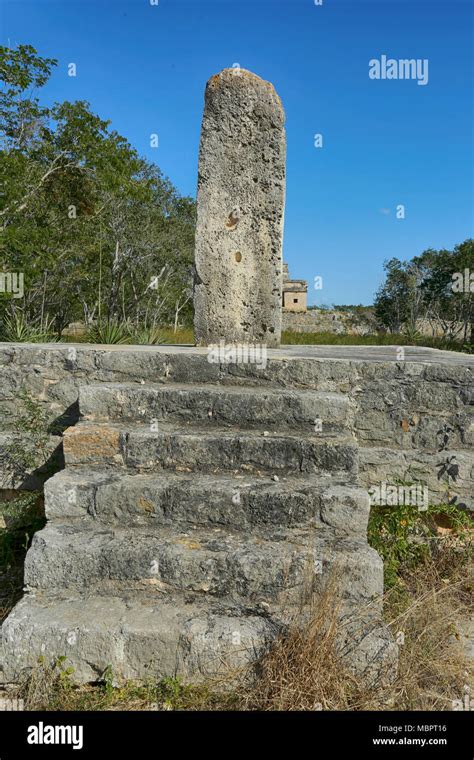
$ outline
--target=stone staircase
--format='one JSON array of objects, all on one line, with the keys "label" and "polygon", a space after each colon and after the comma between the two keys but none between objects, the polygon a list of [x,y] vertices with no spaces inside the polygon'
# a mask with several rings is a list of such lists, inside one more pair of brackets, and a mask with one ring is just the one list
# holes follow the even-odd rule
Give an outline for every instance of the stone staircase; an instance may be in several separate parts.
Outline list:
[{"label": "stone staircase", "polygon": [[1,628],[0,682],[15,681],[43,655],[49,662],[66,655],[78,682],[97,680],[109,666],[116,678],[146,679],[178,674],[191,682],[243,667],[258,656],[311,595],[319,595],[333,572],[337,575],[341,597],[341,652],[356,672],[372,678],[385,666],[393,672],[397,649],[380,618],[383,578],[382,561],[365,540],[370,498],[357,484],[358,448],[350,429],[352,410],[348,396],[338,393],[272,387],[210,384],[104,383],[81,386],[79,393],[81,420],[64,435],[65,469],[45,483],[46,527],[35,536],[25,562],[25,595]]}]

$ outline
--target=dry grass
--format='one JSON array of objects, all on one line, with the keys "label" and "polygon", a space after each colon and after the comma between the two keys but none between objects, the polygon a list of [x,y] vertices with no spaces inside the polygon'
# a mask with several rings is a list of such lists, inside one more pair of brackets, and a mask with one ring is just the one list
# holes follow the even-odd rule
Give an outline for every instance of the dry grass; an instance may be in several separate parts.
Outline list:
[{"label": "dry grass", "polygon": [[401,645],[398,675],[390,686],[381,684],[370,689],[352,675],[337,654],[337,612],[331,592],[314,611],[311,621],[301,629],[294,625],[287,635],[278,639],[259,665],[259,676],[242,701],[246,709],[273,710],[391,710],[450,710],[454,700],[462,698],[464,686],[470,684],[472,663],[468,662],[460,642],[459,622],[473,614],[474,571],[467,552],[447,543],[436,558],[428,559],[409,576],[403,579],[404,593],[395,588],[385,599],[386,619],[394,635],[403,640]]},{"label": "dry grass", "polygon": [[[13,697],[24,699],[26,708],[40,710],[319,710],[451,710],[454,700],[462,699],[464,686],[472,684],[472,662],[468,662],[461,642],[460,625],[473,614],[474,568],[469,536],[461,538],[452,532],[436,540],[425,558],[416,565],[400,566],[398,573],[398,582],[385,596],[385,618],[395,637],[403,633],[398,674],[393,684],[367,687],[350,672],[338,653],[339,602],[335,577],[318,598],[311,597],[305,624],[297,614],[285,633],[280,635],[251,671],[230,674],[222,690],[222,679],[201,685],[186,685],[173,677],[142,685],[129,682],[119,689],[113,685],[113,674],[106,675],[101,685],[73,686],[65,662],[58,662],[54,670],[40,664],[27,680],[12,692]],[[4,558],[10,559],[10,573],[15,567],[17,543],[4,545]],[[12,582],[12,601],[18,590]],[[20,546],[22,554],[26,547],[26,542]]]},{"label": "dry grass", "polygon": [[255,678],[239,693],[240,709],[274,711],[354,710],[367,698],[367,688],[353,676],[339,655],[337,642],[340,629],[340,602],[337,576],[332,576],[321,596],[312,596],[306,616],[306,622],[301,623],[301,614],[296,613],[286,632],[278,637],[270,648],[254,666]]},{"label": "dry grass", "polygon": [[[426,561],[414,574],[404,579],[404,594],[395,588],[386,598],[386,616],[394,635],[404,632],[404,643],[400,647],[399,671],[394,683],[370,688],[359,681],[349,671],[337,653],[338,613],[337,595],[331,584],[313,609],[313,614],[305,625],[291,625],[285,635],[280,636],[256,665],[251,682],[247,673],[241,673],[240,684],[224,692],[211,681],[204,686],[184,685],[177,679],[165,679],[161,682],[142,685],[131,683],[116,689],[106,679],[102,685],[74,687],[62,662],[52,671],[39,664],[37,671],[14,692],[13,696],[24,698],[26,709],[49,710],[292,710],[306,711],[323,710],[452,710],[453,700],[462,699],[464,686],[469,683],[470,669],[459,641],[457,621],[472,613],[473,568],[465,563],[465,556],[446,547],[439,559]],[[229,681],[235,682],[235,672]]]},{"label": "dry grass", "polygon": [[473,663],[467,659],[460,632],[461,623],[473,615],[474,567],[469,546],[461,549],[455,539],[447,537],[445,544],[439,548],[435,556],[428,559],[411,573],[402,577],[405,592],[400,599],[399,590],[395,589],[386,598],[386,617],[394,634],[404,632],[404,642],[400,649],[400,662],[398,678],[392,689],[396,709],[407,710],[452,710],[452,701],[462,698],[464,686],[471,684]]}]

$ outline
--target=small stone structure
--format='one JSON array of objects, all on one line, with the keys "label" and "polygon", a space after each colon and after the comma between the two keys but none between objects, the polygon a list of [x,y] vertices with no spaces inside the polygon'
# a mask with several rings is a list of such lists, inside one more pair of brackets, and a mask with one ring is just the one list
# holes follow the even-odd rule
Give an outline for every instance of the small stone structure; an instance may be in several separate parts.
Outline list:
[{"label": "small stone structure", "polygon": [[205,105],[200,142],[195,249],[196,278],[194,300],[196,341],[201,345],[207,345],[224,340],[229,343],[261,343],[271,347],[279,345],[281,331],[282,269],[282,243],[285,195],[285,168],[286,148],[283,107],[274,87],[251,72],[238,68],[224,69],[208,81],[205,94]]},{"label": "small stone structure", "polygon": [[[24,596],[0,629],[0,682],[14,682],[42,656],[52,662],[65,655],[77,681],[95,680],[110,665],[116,678],[148,678],[179,673],[187,680],[199,680],[226,666],[241,666],[258,655],[285,622],[284,614],[297,603],[308,579],[306,562],[317,558],[323,571],[314,573],[315,590],[322,589],[334,566],[342,567],[343,621],[341,651],[355,671],[367,675],[395,665],[396,649],[380,619],[383,577],[381,559],[367,546],[368,485],[424,480],[434,501],[446,500],[446,489],[471,506],[473,490],[473,357],[428,349],[408,348],[402,361],[396,347],[290,346],[272,352],[266,366],[209,363],[206,348],[175,347],[0,344],[0,395],[4,436],[16,434],[5,430],[21,386],[42,403],[51,420],[69,419],[64,448],[66,467],[45,483],[47,527],[36,534],[26,559]],[[439,465],[446,461],[457,463],[457,479],[439,478]],[[364,609],[364,615],[358,631],[350,621]]]},{"label": "small stone structure", "polygon": [[284,311],[291,312],[303,313],[307,311],[307,281],[290,279],[287,263],[283,263],[283,297],[282,306]]},{"label": "small stone structure", "polygon": [[63,436],[65,468],[48,480],[45,487],[46,527],[35,535],[25,563],[25,595],[0,628],[0,682],[15,682],[42,657],[49,663],[65,656],[77,682],[96,680],[110,667],[116,679],[146,679],[177,675],[191,682],[224,674],[252,663],[309,598],[317,599],[334,573],[341,593],[339,651],[350,667],[368,681],[395,669],[397,648],[381,620],[383,569],[380,557],[366,542],[369,497],[358,481],[358,445],[352,433],[353,406],[346,393],[328,389],[327,363],[309,365],[304,358],[270,359],[268,366],[210,363],[204,348],[54,346],[0,347],[2,389],[16,387],[23,381],[51,403],[56,417],[77,416]]}]

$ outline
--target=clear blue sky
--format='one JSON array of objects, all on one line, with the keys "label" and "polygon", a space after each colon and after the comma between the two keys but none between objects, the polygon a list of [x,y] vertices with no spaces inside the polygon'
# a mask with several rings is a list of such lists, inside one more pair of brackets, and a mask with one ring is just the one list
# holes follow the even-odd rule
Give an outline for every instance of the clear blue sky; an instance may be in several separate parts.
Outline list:
[{"label": "clear blue sky", "polygon": [[[0,19],[2,44],[30,43],[43,55],[57,58],[60,62],[42,97],[47,101],[85,99],[145,156],[155,161],[183,194],[195,196],[199,135],[205,83],[213,73],[237,63],[273,83],[281,97],[287,114],[287,195],[284,254],[293,276],[308,279],[310,303],[370,303],[383,277],[382,262],[389,257],[410,258],[429,247],[450,247],[473,235],[472,3],[461,0],[324,0],[320,8],[311,0],[160,0],[157,7],[144,0],[3,0]],[[424,87],[411,80],[369,80],[369,60],[385,54],[393,58],[429,59],[429,83]],[[323,277],[324,289],[316,292],[311,286],[317,274]],[[323,149],[314,148],[314,133],[323,133]],[[159,148],[150,148],[150,133],[159,133]],[[406,219],[396,219],[396,205],[405,205]],[[67,76],[67,64],[77,64],[77,78]]]}]

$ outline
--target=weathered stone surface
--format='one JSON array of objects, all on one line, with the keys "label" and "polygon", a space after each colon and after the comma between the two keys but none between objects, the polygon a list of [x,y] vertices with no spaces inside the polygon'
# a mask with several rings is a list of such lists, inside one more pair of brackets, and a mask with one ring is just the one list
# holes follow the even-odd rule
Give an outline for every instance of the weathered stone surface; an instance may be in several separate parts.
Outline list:
[{"label": "weathered stone surface", "polygon": [[[87,595],[69,591],[67,598],[58,594],[28,593],[9,617],[0,632],[0,683],[15,683],[37,666],[39,657],[52,666],[62,657],[66,658],[65,665],[73,669],[71,677],[77,684],[100,679],[109,666],[119,683],[126,680],[157,679],[173,674],[194,683],[218,676],[226,676],[251,664],[269,645],[281,627],[263,614],[248,615],[248,610],[215,599],[212,603],[149,595],[145,593],[119,596]],[[380,624],[380,618],[375,614],[368,618],[348,616],[342,623],[338,645],[339,653],[354,673],[369,684],[393,678],[397,665],[397,648],[387,629]]]},{"label": "weathered stone surface", "polygon": [[83,418],[96,422],[126,420],[149,422],[153,420],[173,420],[188,423],[206,423],[213,427],[238,425],[242,427],[275,430],[291,427],[304,433],[314,432],[316,420],[321,423],[321,432],[341,432],[348,427],[350,408],[348,397],[341,394],[303,390],[269,389],[215,385],[183,384],[164,385],[154,384],[103,384],[83,386],[80,390],[79,401]]},{"label": "weathered stone surface", "polygon": [[[341,646],[350,664],[370,678],[396,659],[396,647],[381,622],[382,564],[366,543],[368,497],[357,485],[359,455],[362,463],[360,480],[368,485],[396,479],[431,480],[430,495],[445,499],[446,483],[437,479],[437,464],[454,455],[459,463],[458,477],[449,489],[465,502],[472,489],[474,466],[472,454],[472,360],[416,348],[405,362],[388,359],[392,348],[318,347],[296,346],[270,352],[267,366],[211,364],[203,347],[111,347],[0,347],[1,400],[11,409],[18,389],[25,383],[53,417],[79,417],[78,394],[87,419],[72,427],[65,436],[67,469],[46,484],[47,529],[36,536],[27,559],[26,582],[45,591],[29,593],[2,628],[5,673],[17,673],[42,654],[62,656],[75,619],[78,645],[73,654],[78,680],[96,677],[110,664],[129,677],[147,677],[149,660],[157,655],[152,671],[165,676],[177,670],[193,681],[209,669],[212,659],[236,655],[229,645],[234,616],[245,629],[241,633],[253,655],[278,629],[286,603],[292,609],[308,581],[308,559],[322,561],[322,576],[313,568],[317,591],[333,569],[341,574],[344,615],[360,617],[362,626],[342,632]],[[446,450],[439,453],[438,427],[452,426]],[[323,418],[322,432],[310,429],[313,416]],[[364,617],[368,603],[374,609],[370,620]],[[158,429],[149,429],[152,418],[158,421]]]},{"label": "weathered stone surface", "polygon": [[185,599],[167,598],[163,595],[152,597],[142,594],[115,596],[82,595],[70,592],[66,597],[55,594],[28,593],[16,607],[0,630],[0,683],[14,683],[38,665],[39,656],[49,665],[54,665],[60,657],[66,657],[67,666],[73,667],[72,679],[78,683],[98,680],[109,666],[118,681],[129,679],[140,680],[174,675],[195,682],[242,668],[257,657],[275,634],[275,626],[263,617],[249,615],[235,606],[195,602],[187,603]]},{"label": "weathered stone surface", "polygon": [[154,469],[161,466],[172,469],[185,468],[196,471],[245,470],[249,472],[288,473],[319,473],[323,472],[355,474],[357,467],[357,445],[349,438],[321,439],[315,434],[311,436],[272,435],[265,437],[259,432],[247,431],[243,432],[217,431],[212,433],[196,430],[180,433],[166,431],[155,433],[137,427],[127,432],[124,461],[127,466],[140,469]]},{"label": "weathered stone surface", "polygon": [[[460,401],[466,406],[474,391],[474,360],[470,355],[406,347],[406,362],[396,360],[396,346],[286,346],[269,352],[267,367],[258,367],[254,364],[221,364],[208,362],[207,349],[187,346],[90,346],[83,344],[67,348],[62,344],[43,345],[39,351],[36,346],[0,344],[0,361],[5,360],[1,370],[0,403],[12,400],[20,387],[25,386],[48,407],[55,405],[63,414],[67,406],[77,401],[79,387],[90,384],[113,382],[212,383],[280,388],[305,388],[314,390],[346,393],[363,401],[365,388],[381,412],[397,403],[396,384],[416,384],[419,379],[428,381],[426,398],[441,391],[441,386],[450,385],[458,389]],[[386,401],[383,393],[391,383]]]},{"label": "weathered stone surface", "polygon": [[196,426],[183,427],[164,422],[154,425],[82,422],[65,432],[64,453],[66,464],[70,466],[85,465],[126,466],[134,470],[156,470],[164,468],[179,471],[218,472],[225,470],[239,470],[251,472],[314,473],[345,473],[349,477],[357,472],[357,446],[351,435],[334,436],[329,433],[310,432],[309,434],[277,431],[272,432],[228,427],[222,429]]},{"label": "weathered stone surface", "polygon": [[[355,415],[355,430],[357,438],[361,446],[383,446],[392,447],[397,446],[401,449],[417,449],[431,451],[439,449],[443,439],[444,427],[449,428],[449,442],[451,448],[469,448],[473,446],[472,421],[472,414],[457,412],[432,414],[428,411],[416,411],[414,407],[407,406],[375,410],[368,407],[368,400],[364,399],[364,408],[359,408]],[[452,408],[447,404],[446,409]]]},{"label": "weathered stone surface", "polygon": [[[445,503],[456,494],[459,503],[465,503],[470,509],[474,509],[474,453],[470,450],[452,450],[441,452],[431,453],[420,451],[406,451],[390,448],[359,448],[360,478],[366,487],[380,486],[383,481],[390,484],[403,483],[407,484],[420,483],[427,485],[430,503]],[[449,490],[446,477],[439,478],[440,466],[450,458],[459,468],[456,479],[451,479],[449,483]]]},{"label": "weathered stone surface", "polygon": [[344,575],[343,598],[357,599],[357,603],[381,597],[383,590],[382,563],[377,553],[368,547],[366,541],[326,537],[323,528],[310,531],[296,530],[281,532],[263,529],[247,532],[200,528],[186,532],[163,526],[159,533],[140,528],[130,531],[122,528],[84,527],[70,523],[62,525],[49,525],[35,535],[25,563],[25,582],[28,587],[46,590],[70,587],[102,589],[105,594],[119,583],[126,589],[129,582],[138,582],[142,588],[156,589],[157,593],[178,591],[229,597],[242,603],[298,603],[307,588],[320,587],[337,567]]},{"label": "weathered stone surface", "polygon": [[337,530],[342,535],[347,534],[366,535],[370,509],[370,501],[367,491],[351,487],[345,486],[332,486],[325,490],[321,497],[321,509],[320,514],[323,521]]},{"label": "weathered stone surface", "polygon": [[[20,433],[11,431],[6,433],[0,432],[0,489],[40,490],[44,482],[54,470],[64,466],[61,437],[53,435],[45,439],[41,451],[35,448],[31,441],[31,436],[26,432]],[[26,472],[23,464],[25,456],[31,461]]]},{"label": "weathered stone surface", "polygon": [[338,634],[338,652],[349,668],[356,675],[369,687],[386,684],[392,682],[397,673],[398,663],[398,648],[388,628],[380,624],[380,617],[366,608],[365,614],[357,615],[357,613],[347,615],[347,619],[340,624]]},{"label": "weathered stone surface", "polygon": [[106,424],[96,425],[90,424],[71,427],[64,432],[63,441],[64,454],[67,462],[73,463],[77,461],[93,464],[99,462],[103,464],[123,463],[120,429]]},{"label": "weathered stone surface", "polygon": [[45,484],[46,516],[51,520],[81,517],[96,521],[98,531],[103,524],[115,524],[119,526],[145,525],[159,531],[163,524],[223,526],[249,530],[254,526],[293,527],[308,525],[332,527],[365,539],[367,525],[368,496],[366,491],[353,485],[349,487],[347,477],[344,486],[337,485],[331,476],[306,476],[299,474],[282,478],[276,482],[266,475],[201,474],[197,479],[194,473],[158,473],[133,475],[128,473],[93,471],[88,468],[69,468],[55,475]]},{"label": "weathered stone surface", "polygon": [[349,477],[357,472],[357,445],[351,437],[324,437],[315,433],[311,435],[274,433],[266,436],[259,431],[234,429],[207,429],[194,426],[183,430],[162,422],[155,431],[148,426],[132,424],[126,425],[82,422],[78,424],[67,436],[64,449],[66,465],[112,465],[125,466],[137,470],[155,470],[164,468],[179,471],[216,472],[227,470],[289,474],[297,472],[308,473],[346,473]]},{"label": "weathered stone surface", "polygon": [[282,245],[285,190],[285,158],[286,150],[283,108],[273,86],[249,71],[234,68],[224,70],[207,81],[199,158],[196,241],[195,248],[196,281],[194,297],[196,341],[203,346],[218,342],[263,343],[273,347],[279,345],[281,330],[282,270]]}]

